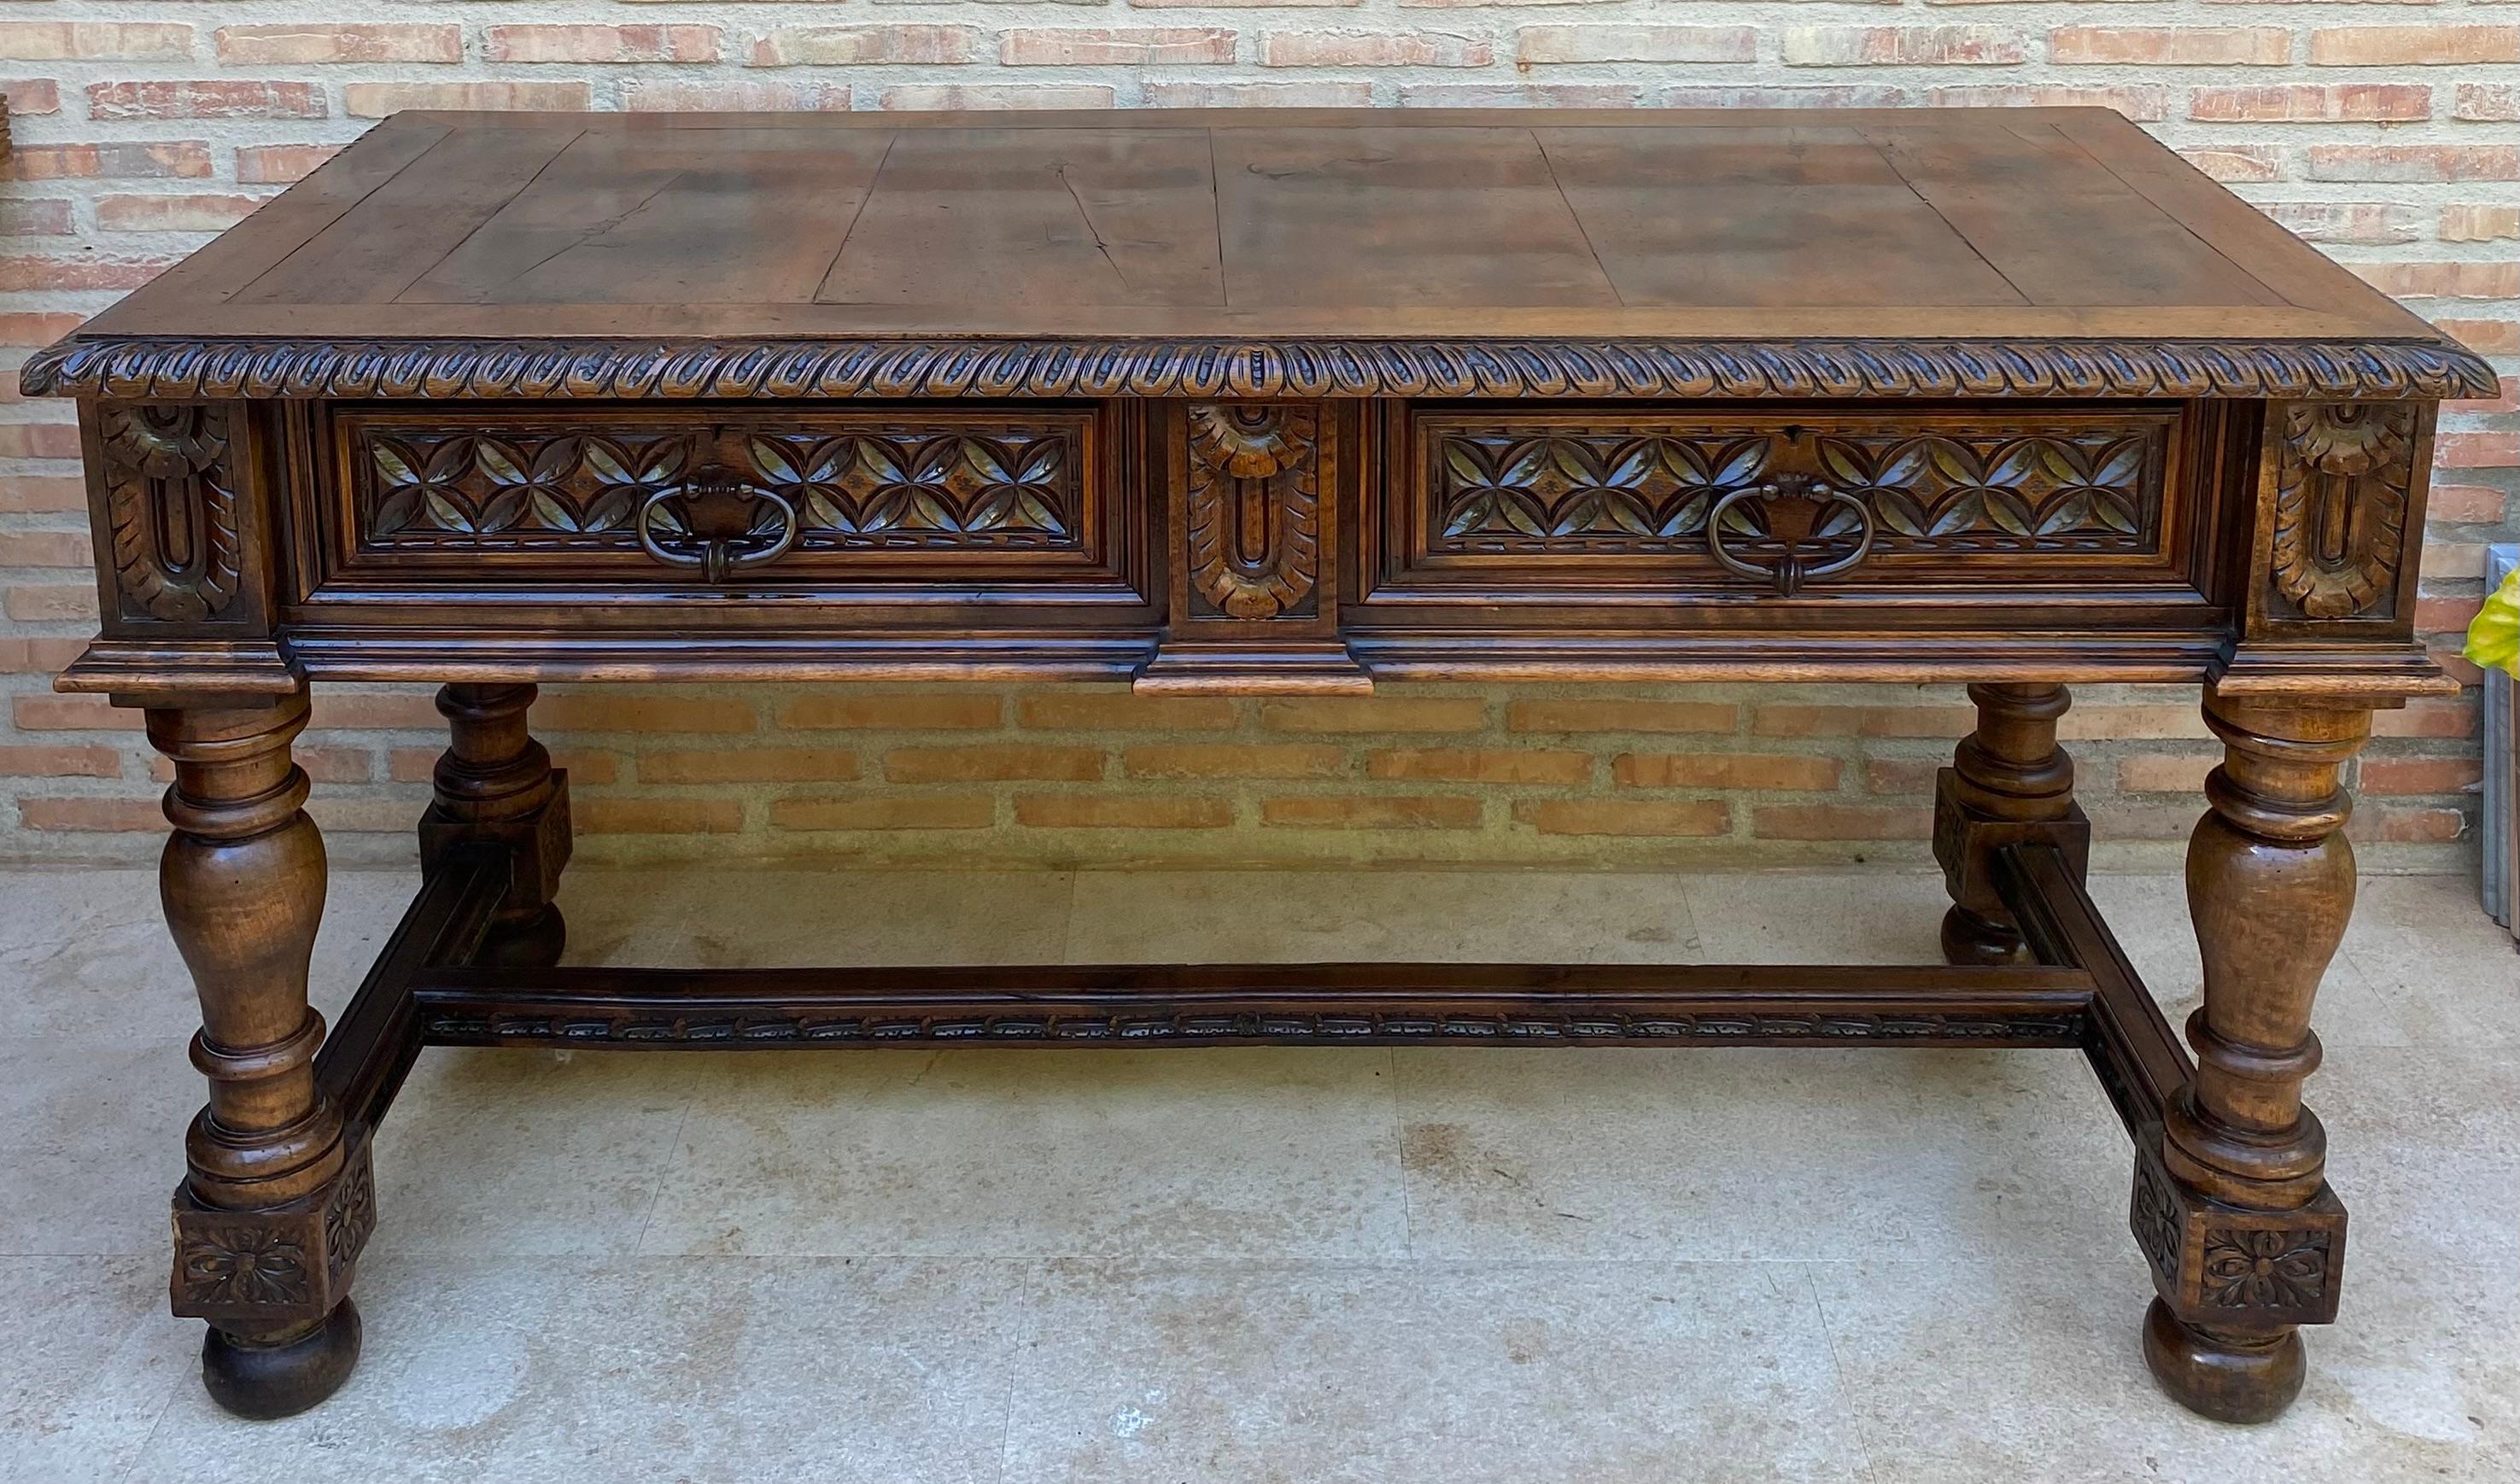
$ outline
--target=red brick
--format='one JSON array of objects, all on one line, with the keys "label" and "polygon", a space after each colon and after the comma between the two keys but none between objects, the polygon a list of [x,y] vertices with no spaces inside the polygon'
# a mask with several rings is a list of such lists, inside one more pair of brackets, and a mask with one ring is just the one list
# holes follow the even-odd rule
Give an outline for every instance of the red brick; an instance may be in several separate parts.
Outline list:
[{"label": "red brick", "polygon": [[973,26],[935,24],[794,26],[775,28],[756,41],[749,64],[756,67],[880,65],[907,66],[961,65],[971,61],[982,33]]},{"label": "red brick", "polygon": [[[1756,61],[1756,27],[1643,24],[1543,24],[1524,26],[1517,33],[1516,61],[1522,66],[1609,63],[1744,63]],[[1484,51],[1480,63],[1451,62],[1442,65],[1484,65]]]},{"label": "red brick", "polygon": [[1552,733],[1730,734],[1739,730],[1740,708],[1730,702],[1691,702],[1646,699],[1606,698],[1602,699],[1514,700],[1507,706],[1507,724],[1510,731]]},{"label": "red brick", "polygon": [[1936,108],[2010,107],[2080,108],[2108,108],[2136,121],[2159,121],[2169,116],[2172,91],[2160,86],[2040,84],[2002,84],[1998,85],[1938,87],[1929,91],[1926,102]]},{"label": "red brick", "polygon": [[1347,751],[1331,745],[1291,743],[1229,743],[1150,745],[1126,748],[1123,754],[1124,770],[1137,778],[1242,778],[1263,779],[1335,776],[1347,770]]},{"label": "red brick", "polygon": [[1000,61],[1007,66],[1090,66],[1222,65],[1235,62],[1237,31],[1215,27],[1103,27],[1082,28],[1016,27],[1002,33]]},{"label": "red brick", "polygon": [[354,82],[343,86],[344,113],[353,117],[381,117],[405,110],[582,112],[592,107],[592,84],[582,80],[553,81],[481,80],[465,82]]},{"label": "red brick", "polygon": [[688,81],[633,78],[621,83],[621,107],[628,112],[846,112],[852,107],[848,84],[779,80],[731,80]]},{"label": "red brick", "polygon": [[2443,469],[2507,468],[2520,467],[2520,431],[2458,431],[2437,434],[2435,449],[2435,464]]},{"label": "red brick", "polygon": [[2126,791],[2195,793],[2203,788],[2206,775],[2222,761],[2219,752],[2201,752],[2194,754],[2140,754],[2121,759],[2118,770],[2118,787]]},{"label": "red brick", "polygon": [[0,21],[0,59],[43,61],[110,59],[162,61],[188,60],[193,55],[194,29],[190,24],[90,21]]},{"label": "red brick", "polygon": [[980,830],[994,823],[994,801],[986,795],[936,795],[888,792],[858,797],[834,798],[806,797],[776,799],[769,804],[769,821],[777,829],[799,831]]},{"label": "red brick", "polygon": [[1975,711],[1969,706],[1875,706],[1763,704],[1756,707],[1751,729],[1757,736],[1858,736],[1881,738],[1959,738],[1974,728]]},{"label": "red brick", "polygon": [[1844,768],[1840,759],[1795,754],[1758,754],[1627,753],[1613,759],[1612,774],[1619,785],[1642,787],[1701,787],[1758,790],[1829,790],[1838,787]]},{"label": "red brick", "polygon": [[208,145],[200,141],[148,142],[118,141],[114,142],[51,145],[22,144],[15,147],[0,168],[10,178],[24,180],[87,178],[204,178],[213,173]]},{"label": "red brick", "polygon": [[2483,485],[2435,483],[2427,496],[2426,511],[2428,519],[2447,523],[2495,525],[2503,522],[2508,516],[2507,498],[2502,490]]},{"label": "red brick", "polygon": [[721,28],[704,24],[526,24],[488,25],[482,35],[482,59],[489,63],[553,64],[709,63],[719,60]]},{"label": "red brick", "polygon": [[749,705],[700,697],[648,696],[601,689],[541,697],[531,715],[537,731],[732,734],[754,731],[754,712]]},{"label": "red brick", "polygon": [[1915,100],[1910,88],[1876,84],[1813,86],[1738,86],[1678,85],[1665,90],[1659,100],[1663,107],[1689,109],[1854,108],[1905,108]]},{"label": "red brick", "polygon": [[2198,703],[2184,700],[2158,704],[2076,704],[2058,724],[2058,738],[2070,742],[2098,741],[2151,741],[2181,739],[2204,739],[2208,736]]},{"label": "red brick", "polygon": [[2229,183],[2263,182],[2282,179],[2284,172],[2281,152],[2270,144],[2182,148],[2177,153],[2200,171],[2215,180]]},{"label": "red brick", "polygon": [[2357,263],[2350,265],[2361,278],[2396,297],[2508,298],[2520,295],[2520,262],[2454,261],[2451,262],[2393,261]]},{"label": "red brick", "polygon": [[1752,809],[1752,832],[1761,838],[1825,841],[1921,839],[1930,834],[1931,814],[1929,809],[1862,804],[1766,804]]},{"label": "red brick", "polygon": [[98,613],[96,589],[89,583],[72,584],[21,584],[10,587],[0,607],[11,619],[23,622],[94,622]]},{"label": "red brick", "polygon": [[87,568],[94,562],[93,543],[85,531],[0,531],[0,566]]},{"label": "red brick", "polygon": [[216,80],[156,80],[95,83],[86,88],[90,117],[101,120],[197,118],[321,118],[329,115],[322,90],[304,82],[224,79]]},{"label": "red brick", "polygon": [[111,706],[102,696],[21,693],[11,697],[12,723],[22,731],[140,731],[144,726],[140,710]]},{"label": "red brick", "polygon": [[2422,85],[2370,83],[2338,85],[2211,86],[2192,89],[2188,116],[2201,121],[2404,121],[2430,118],[2432,112],[2432,89]]},{"label": "red brick", "polygon": [[463,59],[461,26],[451,24],[246,24],[220,27],[213,36],[216,57],[223,64],[286,66],[337,64],[455,64]]},{"label": "red brick", "polygon": [[4,98],[9,113],[20,116],[53,114],[60,111],[59,83],[49,78],[0,79],[0,98]]},{"label": "red brick", "polygon": [[2481,782],[2483,770],[2481,760],[2474,757],[2426,758],[2422,757],[2388,758],[2366,757],[2359,765],[2358,788],[2367,794],[2420,795],[2452,793],[2471,789]]},{"label": "red brick", "polygon": [[1005,86],[935,84],[886,87],[878,95],[877,109],[889,111],[931,112],[1054,110],[1097,110],[1117,107],[1117,90],[1108,84],[1056,83]]},{"label": "red brick", "polygon": [[778,712],[779,726],[788,729],[887,730],[916,731],[992,729],[1004,725],[1005,705],[1000,696],[979,692],[929,694],[856,694],[842,693],[810,696],[788,702]]},{"label": "red brick", "polygon": [[1399,90],[1399,102],[1405,107],[1435,108],[1570,108],[1600,109],[1637,107],[1642,92],[1638,85],[1611,83],[1514,83],[1471,82],[1460,83],[1404,84]]},{"label": "red brick", "polygon": [[2520,121],[2520,86],[2462,82],[2456,86],[2453,113],[2456,118],[2474,121]]},{"label": "red brick", "polygon": [[2306,154],[2311,179],[2337,181],[2378,181],[2415,183],[2520,179],[2520,145],[2462,145],[2437,144],[2355,145],[2313,145]]},{"label": "red brick", "polygon": [[1721,800],[1581,799],[1575,800],[1522,800],[1513,802],[1513,819],[1547,834],[1648,836],[1708,836],[1726,834],[1731,829],[1731,805]]},{"label": "red brick", "polygon": [[[2520,355],[2520,320],[2480,320],[2431,316],[2435,328],[2455,337],[2472,350],[2485,355]],[[2436,460],[2444,467],[2455,467],[2447,460]]]},{"label": "red brick", "polygon": [[2008,27],[1967,24],[1958,25],[1843,27],[1790,26],[1781,33],[1781,60],[1788,66],[1963,65],[2016,65],[2028,59],[2022,34]]},{"label": "red brick", "polygon": [[1865,786],[1868,792],[1875,794],[1930,794],[1936,787],[1937,774],[1948,760],[1937,756],[1922,758],[1871,758],[1865,761]]},{"label": "red brick", "polygon": [[2464,813],[2455,809],[2424,808],[2393,808],[2357,811],[2349,834],[2362,840],[2395,843],[2446,843],[2462,838],[2468,825]]},{"label": "red brick", "polygon": [[1304,697],[1270,699],[1260,705],[1262,725],[1277,732],[1346,734],[1455,732],[1477,730],[1484,725],[1487,704],[1481,698],[1407,697],[1384,694],[1371,697]]},{"label": "red brick", "polygon": [[2050,61],[2065,65],[2092,64],[2132,66],[2282,66],[2290,60],[2292,33],[2282,26],[2122,27],[2077,25],[2057,27],[2049,32]]},{"label": "red brick", "polygon": [[1017,703],[1017,719],[1023,727],[1048,730],[1209,730],[1233,727],[1237,720],[1236,701],[1226,697],[1139,695],[1130,693],[1055,690],[1022,697]]},{"label": "red brick", "polygon": [[1015,824],[1026,827],[1052,829],[1212,829],[1232,825],[1235,811],[1230,800],[1210,797],[1078,795],[1026,795],[1014,799]]},{"label": "red brick", "polygon": [[2520,62],[2520,25],[2435,24],[2324,27],[2312,30],[2309,39],[2309,62],[2315,66],[2459,66]]},{"label": "red brick", "polygon": [[2375,711],[2372,720],[2372,735],[2376,738],[2462,739],[2477,736],[2481,711],[2474,697],[2410,699],[2403,709]]},{"label": "red brick", "polygon": [[2447,411],[2479,414],[2498,414],[2520,412],[2520,377],[2506,375],[2498,379],[2498,393],[2490,398],[2463,398],[2450,400],[2444,404]]},{"label": "red brick", "polygon": [[121,771],[121,754],[112,748],[98,746],[42,745],[0,745],[0,777],[68,777],[118,778]]},{"label": "red brick", "polygon": [[2291,202],[2255,203],[2264,214],[2307,241],[2318,243],[2399,244],[2416,241],[2422,234],[2422,212],[2415,205],[2388,202]]},{"label": "red brick", "polygon": [[1593,757],[1587,752],[1506,748],[1398,748],[1376,750],[1367,755],[1367,775],[1375,779],[1531,785],[1576,785],[1590,780]]},{"label": "red brick", "polygon": [[144,286],[177,259],[90,255],[75,257],[24,255],[0,257],[0,291],[52,291],[127,290]]},{"label": "red brick", "polygon": [[732,747],[716,749],[664,751],[642,754],[636,763],[641,782],[663,784],[717,784],[778,782],[848,782],[860,777],[859,761],[852,751],[826,748]]},{"label": "red brick", "polygon": [[54,798],[22,796],[19,800],[20,823],[26,829],[50,832],[158,832],[168,828],[160,804],[153,800],[83,797]]},{"label": "red brick", "polygon": [[715,798],[671,799],[652,797],[600,797],[572,798],[570,810],[573,825],[582,832],[598,834],[732,834],[743,828],[741,801]]},{"label": "red brick", "polygon": [[1265,826],[1327,829],[1384,830],[1475,828],[1481,820],[1481,805],[1477,798],[1457,796],[1328,795],[1268,798],[1261,801],[1260,818]]},{"label": "red brick", "polygon": [[[67,423],[43,422],[39,423],[0,423],[0,458],[32,458],[74,459],[80,457],[80,441],[77,427]],[[0,264],[13,260],[0,259]]]},{"label": "red brick", "polygon": [[221,231],[246,218],[269,197],[238,195],[190,194],[186,195],[107,195],[96,202],[99,228],[110,231],[204,233]]},{"label": "red brick", "polygon": [[1103,776],[1106,755],[1098,748],[1032,744],[1005,744],[944,747],[902,747],[889,750],[882,759],[885,777],[895,783],[1004,781],[1097,781]]},{"label": "red brick", "polygon": [[1143,84],[1142,98],[1146,106],[1171,108],[1237,108],[1243,107],[1346,108],[1370,106],[1373,98],[1370,81],[1166,81],[1149,79]]},{"label": "red brick", "polygon": [[0,201],[0,236],[75,236],[71,205],[68,200],[43,199],[31,200]]},{"label": "red brick", "polygon": [[53,675],[65,669],[82,653],[88,643],[83,639],[57,637],[21,637],[13,639],[0,639],[0,673]]},{"label": "red brick", "polygon": [[[1318,33],[1270,33],[1261,37],[1258,59],[1263,67],[1480,67],[1494,63],[1494,49],[1487,40],[1430,32],[1394,34]],[[1689,28],[1626,27],[1630,30]]]},{"label": "red brick", "polygon": [[301,179],[340,150],[340,145],[273,145],[240,147],[236,153],[237,179],[242,184],[287,184]]}]

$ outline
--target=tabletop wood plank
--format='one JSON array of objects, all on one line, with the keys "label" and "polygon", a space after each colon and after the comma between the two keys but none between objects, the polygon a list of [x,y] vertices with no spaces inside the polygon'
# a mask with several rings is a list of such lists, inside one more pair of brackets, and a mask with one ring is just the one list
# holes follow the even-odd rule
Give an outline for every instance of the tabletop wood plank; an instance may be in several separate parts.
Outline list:
[{"label": "tabletop wood plank", "polygon": [[90,323],[94,335],[552,336],[1447,337],[2069,336],[2325,337],[2354,333],[2430,338],[2421,324],[2117,117],[2099,110],[1594,112],[1251,110],[832,116],[405,113],[389,120],[211,247]]}]

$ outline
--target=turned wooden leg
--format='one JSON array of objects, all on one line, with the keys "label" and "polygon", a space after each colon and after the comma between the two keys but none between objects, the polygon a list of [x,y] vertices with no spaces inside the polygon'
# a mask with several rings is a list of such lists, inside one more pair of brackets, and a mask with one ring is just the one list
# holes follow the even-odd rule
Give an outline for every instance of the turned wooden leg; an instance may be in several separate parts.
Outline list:
[{"label": "turned wooden leg", "polygon": [[1947,960],[1955,964],[2004,964],[2025,960],[2027,949],[1995,883],[1991,857],[2000,846],[2036,839],[2057,843],[2080,873],[2088,853],[2088,825],[2073,800],[2071,759],[2056,744],[2057,722],[2071,704],[2065,686],[2053,683],[1975,684],[1967,689],[1979,716],[1975,730],[1958,745],[1953,766],[1938,775],[1934,846],[1954,904],[1944,919],[1940,937]]},{"label": "turned wooden leg", "polygon": [[174,830],[161,858],[161,891],[166,921],[197,988],[203,1021],[191,1055],[209,1082],[208,1102],[186,1138],[187,1178],[174,1198],[173,1312],[209,1321],[202,1370],[210,1395],[231,1412],[256,1418],[289,1415],[320,1402],[345,1380],[359,1353],[360,1321],[347,1296],[354,1263],[376,1220],[366,1143],[316,1086],[312,1064],[325,1025],[308,1005],[307,975],[327,882],[321,834],[301,810],[309,783],[289,753],[308,710],[302,694],[262,709],[150,709],[149,739],[175,766],[163,807]]},{"label": "turned wooden leg", "polygon": [[538,692],[533,685],[461,685],[443,686],[436,706],[450,723],[450,745],[434,768],[434,797],[419,828],[425,868],[432,870],[447,850],[464,841],[493,840],[512,851],[516,869],[507,897],[481,950],[478,962],[516,967],[547,967],[557,963],[564,946],[565,924],[553,899],[571,848],[565,771],[553,769],[548,751],[528,735],[527,712]]},{"label": "turned wooden leg", "polygon": [[2368,736],[2369,711],[2353,705],[2208,698],[2205,718],[2226,744],[2226,761],[2207,780],[2209,810],[2192,834],[2185,868],[2190,909],[2204,963],[2204,1004],[2186,1025],[2198,1064],[2193,1081],[2165,1109],[2162,1128],[2139,1132],[2132,1225],[2152,1266],[2158,1292],[2144,1323],[2144,1354],[2165,1389],[2192,1411],[2223,1420],[2251,1423],[2275,1417],[2300,1391],[2305,1360],[2297,1326],[2333,1320],[2342,1271],[2346,1214],[2322,1180],[2325,1135],[2299,1096],[2321,1052],[2310,1025],[2313,1000],[2349,919],[2357,883],[2340,771]]}]

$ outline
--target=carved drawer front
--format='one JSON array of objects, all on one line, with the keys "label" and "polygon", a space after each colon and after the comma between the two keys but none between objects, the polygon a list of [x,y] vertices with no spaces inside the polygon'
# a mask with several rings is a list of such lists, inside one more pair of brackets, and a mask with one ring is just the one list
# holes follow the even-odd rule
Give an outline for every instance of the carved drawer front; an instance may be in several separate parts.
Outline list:
[{"label": "carved drawer front", "polygon": [[2001,573],[2039,583],[2184,577],[2187,516],[2171,473],[2181,456],[2181,410],[2171,405],[2131,408],[1878,413],[1410,409],[1397,420],[1381,518],[1377,591],[1517,588],[1578,602],[1656,589],[1819,598],[1872,588],[1979,582]]},{"label": "carved drawer front", "polygon": [[1021,408],[911,407],[830,411],[677,411],[641,408],[574,415],[390,409],[345,409],[330,418],[329,576],[494,587],[515,583],[652,583],[710,587],[887,585],[1123,581],[1125,526],[1105,494],[1103,414],[1092,405],[1032,404]]}]

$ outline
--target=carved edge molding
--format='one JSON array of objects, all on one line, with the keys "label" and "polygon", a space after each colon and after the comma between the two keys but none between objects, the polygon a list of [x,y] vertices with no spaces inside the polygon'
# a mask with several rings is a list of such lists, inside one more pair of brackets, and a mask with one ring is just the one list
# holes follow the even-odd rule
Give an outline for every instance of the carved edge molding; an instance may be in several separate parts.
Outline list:
[{"label": "carved edge molding", "polygon": [[2145,341],[2088,339],[1687,341],[1683,340],[779,340],[697,342],[572,340],[293,340],[72,337],[34,354],[21,370],[23,394],[126,398],[793,398],[979,396],[1025,397],[1848,397],[1982,396],[2436,399],[2494,396],[2498,384],[2489,364],[2459,345],[2431,341]]},{"label": "carved edge molding", "polygon": [[2279,440],[2268,567],[2275,594],[2298,615],[2312,619],[2348,619],[2394,604],[2404,558],[2405,526],[2415,477],[2416,409],[2404,405],[2310,401],[2285,404],[2274,411]]}]

